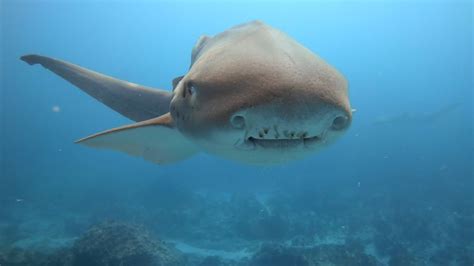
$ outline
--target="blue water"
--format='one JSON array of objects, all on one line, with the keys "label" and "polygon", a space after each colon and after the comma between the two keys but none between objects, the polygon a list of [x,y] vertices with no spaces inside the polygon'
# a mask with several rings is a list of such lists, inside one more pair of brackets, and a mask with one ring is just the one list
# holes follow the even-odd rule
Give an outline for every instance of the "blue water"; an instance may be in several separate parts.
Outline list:
[{"label": "blue water", "polygon": [[[186,263],[193,265],[212,250],[229,263],[251,262],[262,243],[271,242],[288,246],[298,236],[317,235],[318,242],[310,236],[309,245],[342,245],[346,249],[349,242],[356,241],[382,265],[470,265],[474,263],[473,90],[473,6],[471,1],[378,1],[294,2],[290,1],[234,2],[64,1],[28,1],[6,0],[1,2],[1,77],[0,254],[14,248],[52,252],[59,247],[68,247],[92,225],[111,219],[126,223],[141,224],[155,236],[171,243],[185,255],[193,253],[197,258]],[[172,165],[160,166],[124,154],[77,145],[73,141],[97,132],[131,122],[43,68],[29,66],[18,59],[21,55],[35,53],[63,59],[111,76],[144,85],[170,90],[172,79],[187,72],[193,43],[203,34],[214,35],[231,27],[256,18],[285,32],[319,55],[342,72],[349,82],[351,106],[356,109],[350,130],[335,144],[303,160],[279,166],[263,167],[245,165],[204,154]],[[280,223],[276,228],[250,224],[242,230],[238,218],[244,223],[259,215],[248,204],[278,216]]]}]

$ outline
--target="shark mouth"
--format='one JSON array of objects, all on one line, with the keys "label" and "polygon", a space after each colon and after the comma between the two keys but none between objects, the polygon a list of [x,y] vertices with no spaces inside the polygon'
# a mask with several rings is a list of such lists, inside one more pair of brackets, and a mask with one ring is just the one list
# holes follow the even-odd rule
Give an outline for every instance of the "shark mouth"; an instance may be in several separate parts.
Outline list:
[{"label": "shark mouth", "polygon": [[297,138],[289,139],[291,138],[280,138],[276,139],[260,138],[256,138],[251,136],[246,138],[244,142],[242,143],[245,148],[250,149],[254,149],[257,147],[273,149],[284,149],[296,147],[300,146],[303,147],[309,147],[315,144],[322,142],[323,138],[320,136],[305,137]]}]

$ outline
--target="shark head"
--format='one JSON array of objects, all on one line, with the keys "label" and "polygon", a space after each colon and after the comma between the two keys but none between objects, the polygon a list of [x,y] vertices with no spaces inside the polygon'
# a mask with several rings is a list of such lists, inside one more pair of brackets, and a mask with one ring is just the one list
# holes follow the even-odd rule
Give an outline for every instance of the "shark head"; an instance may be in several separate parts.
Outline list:
[{"label": "shark head", "polygon": [[170,106],[170,113],[179,131],[207,152],[235,160],[258,164],[279,163],[303,157],[331,143],[343,134],[351,123],[352,117],[347,88],[347,82],[339,72],[319,57],[283,33],[263,23],[257,21],[233,28],[210,39],[201,39],[194,50],[191,68],[176,86]]}]

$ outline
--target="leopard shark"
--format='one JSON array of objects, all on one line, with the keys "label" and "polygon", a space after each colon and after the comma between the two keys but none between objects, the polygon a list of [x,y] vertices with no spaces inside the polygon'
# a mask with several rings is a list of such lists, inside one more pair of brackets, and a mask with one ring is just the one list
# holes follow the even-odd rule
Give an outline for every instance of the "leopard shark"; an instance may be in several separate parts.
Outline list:
[{"label": "leopard shark", "polygon": [[173,79],[171,90],[152,88],[117,79],[62,60],[34,54],[25,55],[20,58],[30,65],[38,64],[53,72],[112,109],[135,122],[131,124],[104,131],[81,139],[76,142],[92,147],[116,150],[159,164],[168,164],[186,159],[201,151],[240,162],[259,165],[278,164],[304,158],[339,139],[348,129],[352,121],[352,114],[348,93],[348,82],[342,74],[320,57],[286,34],[260,21],[252,21],[231,28],[212,37],[204,35],[200,37],[192,50],[190,67],[185,75]]}]

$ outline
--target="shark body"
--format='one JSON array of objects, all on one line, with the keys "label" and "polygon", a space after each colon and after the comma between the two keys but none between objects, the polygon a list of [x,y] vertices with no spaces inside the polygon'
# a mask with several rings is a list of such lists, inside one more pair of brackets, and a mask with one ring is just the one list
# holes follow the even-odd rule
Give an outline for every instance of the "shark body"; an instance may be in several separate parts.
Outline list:
[{"label": "shark body", "polygon": [[213,37],[201,36],[192,51],[190,69],[185,75],[174,79],[172,91],[151,88],[113,78],[58,59],[37,55],[27,55],[20,58],[30,64],[39,64],[55,73],[114,110],[131,119],[136,123],[108,130],[76,141],[91,147],[113,149],[146,159],[161,164],[176,162],[187,158],[198,152],[203,151],[230,159],[253,164],[275,164],[302,158],[333,142],[348,129],[352,119],[346,80],[335,68],[284,33],[260,21],[252,21],[229,29]]}]

